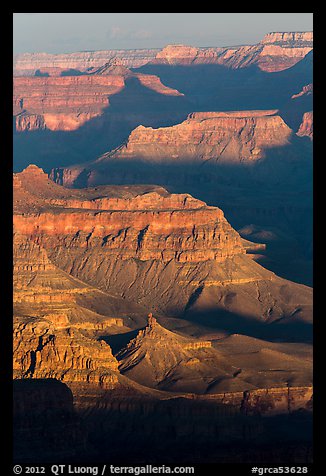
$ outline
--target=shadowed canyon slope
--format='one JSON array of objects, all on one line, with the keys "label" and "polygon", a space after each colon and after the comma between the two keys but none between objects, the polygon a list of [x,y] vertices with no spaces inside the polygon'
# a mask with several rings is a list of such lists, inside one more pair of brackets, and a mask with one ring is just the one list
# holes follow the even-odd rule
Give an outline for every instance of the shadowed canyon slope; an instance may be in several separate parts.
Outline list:
[{"label": "shadowed canyon slope", "polygon": [[[92,163],[58,172],[58,182],[73,187],[75,179],[77,184],[90,185],[103,184],[116,179],[117,183],[125,182],[123,173],[132,175],[127,180],[139,181],[141,175],[144,182],[152,183],[158,180],[162,184],[172,184],[201,177],[200,182],[209,181],[209,176],[215,172],[218,180],[225,179],[230,180],[234,174],[236,180],[245,179],[257,182],[266,182],[267,177],[270,182],[295,180],[294,172],[305,177],[310,164],[309,145],[297,138],[281,117],[276,110],[259,110],[255,111],[203,112],[191,113],[185,121],[174,126],[154,129],[150,127],[139,126],[131,132],[127,142],[116,149],[107,153]],[[172,168],[180,168],[181,174],[172,173]],[[83,184],[79,179],[79,174],[85,179]],[[55,170],[52,178],[57,179]],[[137,168],[132,164],[137,162]],[[310,177],[306,177],[307,183]],[[166,172],[164,177],[164,167]]]},{"label": "shadowed canyon slope", "polygon": [[[209,324],[217,327],[234,326],[237,320],[241,326],[242,318],[251,322],[256,332],[269,332],[265,324],[275,322],[272,332],[284,332],[290,326],[305,327],[310,321],[310,288],[294,284],[281,279],[257,264],[246,253],[239,235],[229,224],[220,208],[210,207],[186,194],[180,195],[170,194],[160,187],[104,187],[82,190],[65,189],[50,181],[44,173],[33,165],[15,177],[15,229],[46,250],[51,262],[67,273],[104,291],[119,295],[129,301],[136,302],[160,314],[173,316],[192,315],[192,319],[208,319]],[[275,321],[287,323],[280,327]]]},{"label": "shadowed canyon slope", "polygon": [[102,71],[86,76],[44,77],[14,78],[14,114],[16,118],[16,131],[45,129],[56,131],[61,130],[72,131],[80,127],[89,120],[102,114],[104,109],[110,106],[110,96],[118,93],[125,88],[125,79],[136,77],[141,85],[160,94],[171,96],[183,96],[179,92],[163,85],[157,76],[133,73],[126,68],[110,67],[106,74]]},{"label": "shadowed canyon slope", "polygon": [[[310,431],[305,419],[296,422],[296,411],[309,412],[311,404],[311,346],[300,341],[310,341],[311,305],[311,289],[279,278],[256,263],[246,253],[243,240],[225,219],[222,211],[186,194],[171,194],[159,186],[107,186],[84,189],[67,189],[54,183],[35,165],[14,176],[14,282],[15,286],[14,367],[19,403],[16,410],[16,453],[21,459],[35,457],[43,443],[48,450],[40,453],[44,461],[56,455],[64,459],[67,448],[34,438],[34,427],[23,418],[29,408],[30,423],[37,415],[28,395],[36,395],[40,402],[50,402],[53,390],[59,399],[46,420],[47,434],[57,435],[56,415],[66,414],[64,430],[72,436],[76,458],[81,458],[80,447],[87,447],[89,455],[111,454],[112,460],[121,461],[121,443],[133,426],[133,451],[129,456],[132,461],[141,461],[147,451],[160,455],[154,434],[166,437],[171,461],[177,457],[168,442],[181,445],[180,435],[188,441],[198,436],[205,446],[217,429],[221,444],[245,445],[260,434],[261,444],[272,441],[281,423],[278,419],[293,414],[295,433]],[[211,462],[233,459],[232,450],[224,449],[205,458]],[[65,387],[54,388],[53,378],[69,385],[74,403],[73,411]],[[182,451],[184,459],[200,461],[189,454],[188,443]],[[275,424],[269,419],[262,425],[260,415],[276,415]],[[148,310],[155,311],[158,321],[150,315],[147,324],[144,318]],[[21,435],[31,435],[31,443],[23,444]],[[30,381],[29,393],[23,392],[22,384]],[[286,430],[286,440],[296,440],[290,430]],[[242,435],[240,439],[227,429],[231,427]],[[263,445],[253,457],[263,457]],[[258,339],[252,336],[264,336],[267,340]]]},{"label": "shadowed canyon slope", "polygon": [[[50,177],[55,181],[70,187],[81,187],[107,183],[118,184],[157,183],[175,192],[189,192],[213,206],[220,203],[227,215],[238,228],[254,225],[267,229],[275,226],[277,237],[287,236],[287,240],[280,239],[279,249],[272,250],[271,268],[285,277],[310,284],[309,260],[311,260],[311,229],[312,145],[307,137],[299,137],[300,133],[290,128],[277,110],[259,110],[255,111],[203,112],[191,113],[182,123],[169,127],[155,128],[140,126],[132,131],[127,141],[117,148],[105,154],[95,161],[68,168],[55,168]],[[278,263],[288,263],[278,257],[280,249],[286,250],[291,263],[287,269]],[[288,105],[288,118],[292,114]],[[297,114],[298,127],[301,119]]]}]

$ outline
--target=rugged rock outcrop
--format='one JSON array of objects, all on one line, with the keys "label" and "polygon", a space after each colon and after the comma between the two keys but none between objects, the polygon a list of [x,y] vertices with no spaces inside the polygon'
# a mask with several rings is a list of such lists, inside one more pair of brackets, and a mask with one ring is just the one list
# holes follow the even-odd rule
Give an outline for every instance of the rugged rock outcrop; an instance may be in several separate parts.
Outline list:
[{"label": "rugged rock outcrop", "polygon": [[92,72],[110,61],[117,61],[123,66],[136,68],[148,63],[175,64],[224,64],[231,68],[247,67],[256,63],[261,69],[270,72],[283,70],[292,66],[306,55],[312,49],[313,41],[313,32],[277,32],[267,34],[258,45],[234,47],[213,47],[207,48],[184,45],[168,45],[161,50],[156,49],[144,50],[112,50],[92,52],[82,52],[66,54],[26,53],[18,55],[14,58],[14,75],[34,75],[38,70],[44,74],[58,75],[71,70],[87,73]]},{"label": "rugged rock outcrop", "polygon": [[109,157],[127,158],[131,157],[155,160],[163,159],[176,161],[181,160],[215,160],[220,162],[239,161],[255,161],[261,159],[264,155],[264,149],[283,146],[289,142],[292,132],[275,111],[246,111],[224,112],[200,112],[190,114],[185,122],[172,127],[153,129],[140,126],[131,133],[127,144]]},{"label": "rugged rock outcrop", "polygon": [[125,87],[125,79],[134,77],[139,80],[141,85],[160,94],[172,96],[181,96],[179,92],[163,85],[157,76],[132,73],[125,67],[123,71],[110,68],[106,73],[77,76],[53,77],[36,77],[30,78],[22,77],[14,78],[14,86],[13,111],[15,119],[16,131],[29,131],[43,129],[48,129],[52,131],[73,131],[92,119],[102,114],[104,109],[110,107],[110,97],[122,91]]},{"label": "rugged rock outcrop", "polygon": [[307,136],[313,138],[312,130],[313,120],[313,85],[311,82],[310,84],[304,85],[300,91],[293,94],[283,107],[280,113],[288,125],[300,136]]},{"label": "rugged rock outcrop", "polygon": [[[171,461],[177,460],[170,442],[186,441],[182,453],[189,462],[188,443],[198,437],[204,449],[212,438],[222,444],[250,442],[260,434],[271,440],[270,419],[261,423],[261,416],[295,415],[298,408],[304,416],[311,411],[311,382],[309,353],[304,345],[266,342],[248,337],[228,334],[226,323],[251,334],[264,327],[269,338],[287,335],[294,339],[297,324],[302,334],[311,319],[311,289],[282,280],[258,265],[246,254],[241,238],[225,219],[222,211],[186,194],[172,194],[157,186],[110,186],[85,189],[66,189],[54,183],[37,166],[31,166],[14,177],[14,286],[14,375],[17,380],[31,381],[31,387],[16,402],[16,455],[47,459],[53,455],[69,458],[58,438],[57,416],[65,415],[64,428],[71,437],[76,457],[109,455],[112,461],[121,459],[121,443],[132,432],[130,461],[138,461],[150,453],[160,456],[161,440],[167,441],[164,451],[170,450]],[[46,453],[38,454],[39,440],[34,437],[36,430],[43,435],[43,426],[37,424],[37,416],[43,413],[43,402],[52,404],[44,434]],[[29,398],[37,395],[33,381],[45,384],[38,413]],[[54,379],[64,382],[72,392],[74,409],[72,413],[70,394],[61,387],[54,388]],[[211,462],[231,457],[227,450],[211,456]],[[158,321],[151,314],[144,329],[144,307],[155,312]],[[294,422],[297,434],[308,427]],[[121,350],[113,355],[114,340]],[[26,436],[33,439],[33,444],[23,443]],[[279,419],[272,428],[281,428]],[[182,332],[188,326],[188,335]]]},{"label": "rugged rock outcrop", "polygon": [[[191,111],[217,111],[269,109],[283,109],[292,94],[312,81],[312,51],[303,56],[307,43],[297,42],[263,44],[234,48],[196,48],[173,45],[159,52],[159,58],[143,64],[140,68],[129,70],[122,59],[108,57],[95,67],[87,66],[81,75],[77,70],[66,71],[65,76],[58,76],[58,71],[47,72],[39,65],[38,77],[14,77],[14,124],[16,132],[14,136],[14,164],[17,171],[34,162],[48,171],[53,167],[85,163],[117,147],[126,140],[131,131],[140,125],[157,128],[174,125],[184,120]],[[283,66],[287,69],[269,74],[260,67],[273,68]],[[281,52],[263,55],[264,48],[279,48]],[[312,111],[311,107],[302,111],[297,127],[291,127],[296,133],[300,125],[303,112]]]},{"label": "rugged rock outcrop", "polygon": [[78,70],[83,72],[87,72],[100,67],[109,61],[118,59],[125,67],[138,67],[146,63],[155,56],[158,50],[152,49],[142,49],[138,50],[109,50],[86,52],[80,52],[64,54],[34,53],[25,53],[14,56],[14,75],[34,75],[39,68],[44,72],[52,72],[54,67],[56,71]]},{"label": "rugged rock outcrop", "polygon": [[295,94],[292,95],[292,99],[294,99],[305,96],[309,96],[313,94],[313,84],[310,84],[303,86],[302,90],[299,93]]},{"label": "rugged rock outcrop", "polygon": [[[114,195],[114,187],[101,190],[104,196],[100,197],[97,189],[86,191],[84,195],[89,196],[90,200],[81,199],[81,192],[67,191],[51,182],[41,170],[33,165],[15,177],[15,225],[20,234],[37,237],[37,243],[47,248],[46,241],[56,240],[60,236],[71,236],[72,241],[70,249],[82,247],[89,248],[99,246],[118,258],[124,260],[135,258],[145,261],[154,259],[167,262],[173,259],[180,263],[190,261],[200,262],[209,259],[224,259],[244,252],[239,235],[235,232],[225,219],[222,211],[214,207],[210,207],[188,195],[170,195],[163,189],[158,188],[148,191],[141,188],[131,191],[131,196],[139,191],[143,195],[129,198],[127,189],[127,196],[119,198]],[[105,190],[108,195],[112,189],[113,194],[105,196]],[[35,209],[31,214],[30,204]],[[30,212],[26,213],[28,207]]]},{"label": "rugged rock outcrop", "polygon": [[310,111],[309,112],[305,112],[302,118],[302,122],[297,133],[298,136],[306,136],[310,138],[311,139],[313,139],[313,113],[314,112]]},{"label": "rugged rock outcrop", "polygon": [[257,65],[261,70],[269,72],[281,71],[291,67],[303,58],[312,50],[313,40],[313,36],[312,32],[293,32],[281,33],[270,33],[266,35],[261,42],[256,45],[250,46],[215,48],[200,48],[183,45],[169,45],[157,53],[155,60],[151,60],[150,63],[155,64],[180,65],[209,64],[220,64],[232,68],[246,68],[253,65]]},{"label": "rugged rock outcrop", "polygon": [[62,381],[94,382],[111,389],[118,381],[117,376],[118,365],[111,352],[110,346],[103,341],[97,341],[86,337],[77,329],[70,328],[66,329],[57,329],[48,321],[29,318],[21,319],[16,324],[14,332],[14,378],[55,378]]},{"label": "rugged rock outcrop", "polygon": [[242,370],[230,366],[224,356],[216,349],[212,348],[212,342],[193,338],[187,338],[167,330],[160,325],[151,313],[148,317],[148,324],[144,329],[140,330],[137,336],[129,342],[127,346],[116,355],[119,362],[119,370],[130,378],[144,385],[164,390],[184,392],[209,393],[210,388],[214,388],[214,393],[218,392],[218,387],[231,389],[234,384],[237,389],[242,388],[251,388],[247,382],[241,382],[241,378],[235,379],[236,375]]},{"label": "rugged rock outcrop", "polygon": [[261,43],[266,44],[276,43],[287,44],[285,43],[292,44],[307,44],[311,46],[313,39],[313,31],[305,31],[303,32],[272,32],[265,35]]},{"label": "rugged rock outcrop", "polygon": [[16,232],[45,249],[52,263],[69,274],[102,290],[140,304],[161,315],[181,315],[185,312],[200,314],[220,309],[224,312],[248,313],[254,321],[264,315],[264,322],[282,321],[290,323],[310,322],[310,289],[280,279],[254,262],[246,253],[239,235],[229,224],[220,209],[208,206],[186,194],[176,196],[159,187],[101,187],[83,191],[63,188],[53,183],[35,165],[16,175],[14,224]]},{"label": "rugged rock outcrop", "polygon": [[[133,184],[140,180],[152,183],[156,180],[163,185],[194,182],[199,183],[215,181],[212,177],[217,174],[216,180],[229,179],[234,175],[236,180],[245,175],[254,181],[280,181],[280,174],[286,174],[281,180],[286,180],[293,172],[293,167],[301,162],[305,167],[305,149],[301,150],[293,132],[280,116],[276,110],[267,111],[205,112],[191,113],[184,122],[171,127],[156,128],[140,126],[133,130],[126,143],[104,155],[94,162],[65,170],[53,169],[51,176],[54,180],[66,186],[75,186],[75,184],[92,185],[108,183],[122,183],[128,181]],[[172,167],[176,167],[177,173],[173,172]],[[276,169],[276,162],[281,169]]]}]

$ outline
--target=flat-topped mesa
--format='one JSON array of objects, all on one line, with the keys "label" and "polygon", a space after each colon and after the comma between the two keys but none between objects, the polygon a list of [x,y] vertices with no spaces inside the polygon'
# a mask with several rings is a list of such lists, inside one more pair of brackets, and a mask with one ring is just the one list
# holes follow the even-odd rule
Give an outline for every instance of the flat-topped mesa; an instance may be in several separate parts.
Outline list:
[{"label": "flat-topped mesa", "polygon": [[313,43],[313,31],[306,31],[304,32],[271,32],[267,34],[263,38],[260,43],[264,44],[285,43],[295,43],[297,44],[308,43],[311,47]]},{"label": "flat-topped mesa", "polygon": [[295,65],[299,61],[303,59],[313,48],[313,32],[277,32],[273,33],[270,33],[265,36],[258,46],[260,50],[257,60],[258,66],[263,70],[270,72],[281,71],[289,68]]},{"label": "flat-topped mesa", "polygon": [[183,45],[168,45],[158,52],[152,63],[180,64],[183,65],[189,64],[208,63],[216,63],[218,58],[218,53],[223,51],[223,48],[200,48],[191,46]]},{"label": "flat-topped mesa", "polygon": [[109,99],[111,95],[116,94],[124,88],[124,80],[122,76],[113,75],[109,76],[90,76],[47,77],[24,77],[14,78],[14,85],[13,110],[16,117],[16,131],[43,129],[56,130],[75,130],[89,120],[102,114],[104,108],[110,105]]},{"label": "flat-topped mesa", "polygon": [[84,52],[78,52],[66,54],[29,53],[15,55],[14,60],[14,76],[32,76],[36,74],[58,76],[62,74],[74,73],[91,74],[106,64],[117,62],[122,66],[129,68],[138,68],[149,63],[158,64],[177,64],[181,65],[202,64],[222,64],[232,68],[241,68],[256,64],[262,69],[268,71],[279,71],[290,67],[305,56],[313,47],[313,32],[275,32],[267,34],[257,45],[210,47],[200,47],[178,44],[168,45],[162,49],[132,50],[115,50]]},{"label": "flat-topped mesa", "polygon": [[[38,186],[38,177],[46,175],[33,166],[15,176],[20,182],[20,187],[14,192],[14,220],[15,230],[21,234],[30,236],[46,248],[55,246],[56,242],[64,237],[70,241],[73,248],[100,248],[109,252],[118,259],[137,258],[141,260],[157,259],[165,262],[174,259],[179,262],[192,261],[220,260],[233,255],[245,253],[240,236],[229,224],[220,209],[211,207],[187,194],[170,194],[162,187],[100,187],[83,190],[66,189],[52,182],[45,176],[42,186]],[[36,174],[36,183],[33,188],[33,178]]]},{"label": "flat-topped mesa", "polygon": [[190,113],[187,118],[188,119],[202,120],[203,119],[210,119],[224,117],[237,117],[241,118],[250,117],[256,117],[273,116],[280,112],[276,109],[271,110],[249,110],[231,111],[197,112]]},{"label": "flat-topped mesa", "polygon": [[270,111],[210,112],[190,114],[185,121],[174,126],[155,129],[149,127],[139,126],[132,131],[126,144],[115,152],[103,156],[98,162],[99,166],[104,160],[123,159],[136,159],[140,160],[173,162],[188,161],[197,162],[201,161],[238,162],[246,163],[255,162],[265,156],[266,150],[272,147],[281,147],[287,145],[293,133],[276,111]]}]

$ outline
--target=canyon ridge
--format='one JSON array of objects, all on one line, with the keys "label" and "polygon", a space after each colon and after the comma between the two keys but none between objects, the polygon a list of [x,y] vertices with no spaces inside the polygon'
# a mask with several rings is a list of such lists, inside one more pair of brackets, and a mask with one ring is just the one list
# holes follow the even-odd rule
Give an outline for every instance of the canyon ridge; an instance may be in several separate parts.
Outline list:
[{"label": "canyon ridge", "polygon": [[154,49],[109,50],[61,54],[27,53],[14,56],[13,136],[14,142],[13,206],[14,246],[14,310],[13,343],[15,459],[19,462],[88,461],[125,463],[127,445],[130,464],[245,462],[287,464],[291,457],[297,465],[312,461],[311,431],[313,391],[312,364],[313,292],[312,288],[313,32],[272,32],[255,45],[207,47],[173,44]]}]

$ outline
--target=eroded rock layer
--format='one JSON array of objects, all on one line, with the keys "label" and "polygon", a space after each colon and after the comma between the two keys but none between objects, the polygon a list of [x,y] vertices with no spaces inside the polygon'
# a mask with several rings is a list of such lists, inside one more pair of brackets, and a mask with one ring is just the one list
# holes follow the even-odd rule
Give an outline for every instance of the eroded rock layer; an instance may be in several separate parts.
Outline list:
[{"label": "eroded rock layer", "polygon": [[265,35],[261,42],[256,45],[229,47],[213,47],[207,48],[182,45],[169,45],[161,50],[154,49],[146,50],[112,50],[92,52],[82,52],[56,55],[43,53],[28,53],[17,55],[14,59],[14,75],[34,75],[36,71],[47,74],[57,75],[62,73],[76,70],[80,72],[91,72],[109,61],[118,61],[124,66],[136,68],[150,62],[172,64],[223,64],[233,68],[241,68],[256,64],[264,71],[279,71],[288,68],[304,57],[312,49],[313,41],[313,32],[276,32]]},{"label": "eroded rock layer", "polygon": [[109,61],[118,59],[125,67],[137,67],[147,62],[155,56],[157,50],[153,49],[146,49],[142,50],[108,50],[89,52],[79,52],[67,54],[27,53],[17,55],[14,59],[14,75],[34,75],[37,70],[41,70],[44,72],[55,72],[59,74],[63,71],[75,70],[84,71],[95,69],[101,66]]},{"label": "eroded rock layer", "polygon": [[47,129],[53,131],[73,131],[92,119],[103,114],[103,109],[110,107],[110,97],[119,93],[125,88],[125,78],[135,77],[141,85],[160,94],[174,96],[182,96],[179,92],[163,85],[159,79],[153,75],[137,74],[120,72],[111,70],[109,74],[99,74],[78,76],[56,77],[19,77],[14,79],[13,113],[15,117],[16,132]]},{"label": "eroded rock layer", "polygon": [[[270,322],[281,317],[286,318],[295,313],[297,318],[309,321],[309,288],[302,287],[283,281],[257,264],[247,255],[240,236],[229,224],[220,209],[208,206],[186,194],[181,195],[171,194],[159,187],[102,187],[84,190],[66,189],[55,184],[37,167],[31,166],[23,172],[15,176],[15,210],[14,223],[16,232],[45,249],[52,263],[69,274],[106,292],[110,291],[128,300],[170,315],[177,315],[189,309],[205,309],[206,304],[212,300],[214,295],[221,295],[217,304],[240,310],[242,299],[221,299],[224,293],[246,290],[252,297],[252,316],[263,316]],[[301,306],[296,302],[301,288]],[[278,297],[272,298],[274,290]],[[254,297],[258,292],[259,300]]]},{"label": "eroded rock layer", "polygon": [[[302,336],[311,321],[311,290],[279,278],[257,264],[247,255],[241,238],[226,220],[222,211],[186,194],[171,194],[159,186],[109,186],[84,189],[67,189],[52,182],[41,169],[32,165],[14,177],[14,376],[18,386],[30,381],[29,392],[19,394],[15,410],[16,454],[21,458],[36,456],[41,443],[34,435],[38,412],[29,397],[39,395],[41,413],[44,402],[53,405],[45,426],[39,425],[38,433],[44,433],[46,452],[41,454],[44,461],[55,455],[64,460],[66,453],[58,439],[56,416],[66,415],[63,428],[70,435],[76,457],[82,458],[83,451],[95,457],[109,454],[112,461],[121,458],[121,444],[133,427],[131,441],[135,452],[129,455],[132,461],[140,461],[139,448],[159,455],[160,440],[177,441],[199,438],[204,449],[212,437],[221,443],[249,443],[259,435],[271,440],[269,424],[261,422],[261,416],[278,417],[295,415],[298,409],[304,416],[304,422],[296,424],[297,432],[303,432],[305,419],[310,417],[312,394],[309,346],[265,341],[230,333],[226,326],[244,327],[250,335],[263,327],[269,338],[296,335],[298,325]],[[157,319],[150,314],[146,326],[144,308],[155,311]],[[27,434],[34,444],[22,443]],[[214,453],[209,460],[216,461],[222,456]],[[189,456],[186,447],[182,451],[185,458]],[[228,451],[221,457],[232,458]],[[30,419],[25,419],[26,411],[30,411]],[[278,419],[273,428],[281,427]],[[56,379],[62,384],[55,388]],[[172,450],[171,461],[176,458]],[[51,395],[57,398],[55,405]]]},{"label": "eroded rock layer", "polygon": [[222,178],[239,180],[239,174],[246,175],[252,182],[280,180],[285,180],[291,176],[293,181],[298,174],[297,165],[303,169],[308,166],[308,151],[301,147],[293,131],[284,121],[275,109],[255,111],[203,112],[191,113],[184,122],[171,127],[155,128],[140,126],[132,131],[127,142],[116,149],[105,154],[95,161],[79,166],[64,169],[58,168],[53,170],[51,176],[54,180],[66,186],[74,186],[81,183],[86,186],[108,183],[140,183],[141,178],[151,184],[156,180],[163,185],[212,182],[214,175],[219,182]]}]

